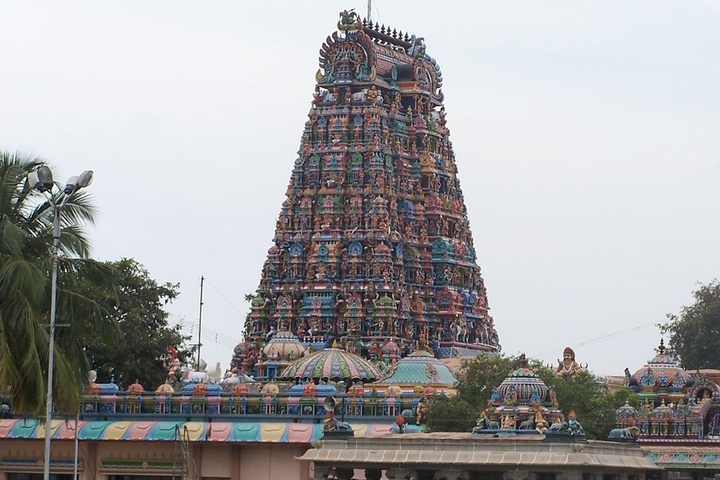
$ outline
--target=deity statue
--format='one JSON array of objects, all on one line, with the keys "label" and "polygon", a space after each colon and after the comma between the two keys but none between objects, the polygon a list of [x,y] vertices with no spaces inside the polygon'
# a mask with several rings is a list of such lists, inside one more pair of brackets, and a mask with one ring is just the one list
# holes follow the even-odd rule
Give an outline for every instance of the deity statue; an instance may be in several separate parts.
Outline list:
[{"label": "deity statue", "polygon": [[423,396],[420,400],[416,408],[416,424],[418,425],[424,422],[426,416],[429,410],[429,405],[427,397]]},{"label": "deity statue", "polygon": [[572,348],[566,347],[563,352],[563,360],[558,360],[558,366],[556,370],[556,376],[564,378],[568,378],[572,376],[581,369],[580,364],[575,361],[575,354]]},{"label": "deity statue", "polygon": [[585,435],[581,424],[577,419],[574,411],[570,411],[568,417],[568,430],[571,435]]},{"label": "deity statue", "polygon": [[516,423],[515,419],[512,415],[508,414],[507,414],[503,417],[501,425],[501,429],[506,430],[510,430],[515,429]]}]

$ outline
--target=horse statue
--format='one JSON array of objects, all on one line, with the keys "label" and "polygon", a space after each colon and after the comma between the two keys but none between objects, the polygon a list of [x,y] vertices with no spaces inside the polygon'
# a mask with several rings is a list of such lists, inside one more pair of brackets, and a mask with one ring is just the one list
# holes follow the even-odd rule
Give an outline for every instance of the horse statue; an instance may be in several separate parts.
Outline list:
[{"label": "horse statue", "polygon": [[520,422],[518,426],[518,430],[533,430],[535,427],[535,420],[534,418],[530,418],[528,419]]},{"label": "horse statue", "polygon": [[500,424],[498,421],[494,421],[489,418],[486,411],[484,409],[481,415],[481,418],[477,420],[476,426],[473,430],[474,433],[478,430],[500,430]]},{"label": "horse statue", "polygon": [[549,433],[560,433],[566,431],[567,431],[567,424],[563,421],[562,417],[558,417],[558,418],[554,420],[552,424],[551,423],[547,429],[548,434]]}]

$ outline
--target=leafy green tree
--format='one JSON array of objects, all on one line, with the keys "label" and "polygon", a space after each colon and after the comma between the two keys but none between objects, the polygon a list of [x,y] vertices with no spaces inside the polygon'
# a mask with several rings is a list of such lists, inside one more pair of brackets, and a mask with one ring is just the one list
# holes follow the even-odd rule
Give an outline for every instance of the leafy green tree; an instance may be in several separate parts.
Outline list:
[{"label": "leafy green tree", "polygon": [[[29,186],[26,179],[29,173],[46,162],[40,158],[32,158],[0,151],[0,389],[9,393],[14,411],[39,413],[44,410],[47,385],[47,369],[48,359],[51,274],[52,263],[50,251],[53,240],[52,225],[55,205],[65,200],[65,193],[55,188],[50,199]],[[54,383],[53,396],[55,409],[67,411],[76,411],[82,384],[85,380],[88,364],[82,345],[77,342],[77,332],[90,329],[102,331],[101,311],[93,300],[67,288],[68,280],[82,276],[100,284],[112,283],[112,279],[105,268],[89,258],[89,240],[83,226],[93,223],[95,210],[85,190],[70,194],[61,212],[60,220],[62,228],[59,249],[55,355],[55,377],[63,379]]]},{"label": "leafy green tree", "polygon": [[563,379],[554,375],[544,380],[548,386],[553,388],[556,394],[559,409],[567,415],[571,411],[575,412],[578,420],[582,423],[584,431],[589,438],[600,439],[605,439],[611,429],[615,428],[615,411],[628,400],[638,404],[636,394],[627,388],[623,388],[611,394],[605,382],[601,382],[590,372],[582,369],[570,377]]},{"label": "leafy green tree", "polygon": [[720,312],[720,283],[715,280],[706,285],[702,285],[692,293],[695,301],[692,305],[683,307],[678,315],[668,314],[669,322],[660,326],[662,332],[671,334],[668,344],[675,354],[679,356],[682,368],[689,369],[714,368],[720,367]]},{"label": "leafy green tree", "polygon": [[159,283],[151,277],[146,268],[134,259],[125,258],[118,261],[105,263],[115,274],[116,288],[109,288],[89,282],[80,282],[76,288],[93,298],[104,308],[106,321],[116,326],[116,334],[102,338],[87,334],[83,340],[86,346],[86,351],[94,369],[98,372],[98,381],[107,382],[113,379],[124,388],[138,379],[147,389],[154,389],[165,381],[167,375],[164,364],[170,346],[177,349],[179,360],[183,363],[191,358],[193,350],[185,345],[190,336],[184,336],[179,325],[171,326],[168,321],[169,314],[164,308],[178,296],[179,284]]}]

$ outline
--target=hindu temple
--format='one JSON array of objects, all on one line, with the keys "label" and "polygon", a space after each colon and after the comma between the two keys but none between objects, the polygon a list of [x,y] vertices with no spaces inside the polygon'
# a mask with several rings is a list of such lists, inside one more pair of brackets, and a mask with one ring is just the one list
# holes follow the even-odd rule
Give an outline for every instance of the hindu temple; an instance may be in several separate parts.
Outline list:
[{"label": "hindu temple", "polygon": [[[500,351],[472,236],[443,105],[442,74],[438,63],[427,53],[424,38],[364,22],[353,12],[343,11],[334,32],[322,44],[315,91],[274,234],[245,325],[244,340],[235,348],[229,377],[211,379],[205,371],[184,371],[176,356],[167,360],[167,383],[143,386],[140,379],[123,391],[112,382],[98,385],[91,377],[77,413],[62,416],[56,412],[50,424],[47,459],[53,480],[110,480],[179,478],[191,480],[313,479],[586,480],[690,480],[720,476],[720,377],[709,372],[685,372],[661,344],[656,358],[625,380],[644,400],[646,408],[622,407],[617,410],[617,438],[612,442],[588,440],[573,412],[560,412],[554,393],[524,362],[496,386],[472,433],[423,433],[430,401],[456,394],[457,380],[447,365],[460,357]],[[0,480],[35,480],[43,469],[46,428],[40,418],[15,415],[0,394]],[[555,373],[566,379],[584,368],[567,347]]]},{"label": "hindu temple", "polygon": [[236,348],[235,367],[247,374],[259,357],[251,344],[263,344],[277,332],[289,332],[305,345],[318,349],[336,339],[340,348],[350,348],[369,359],[370,339],[377,343],[395,342],[403,356],[422,344],[430,346],[437,358],[497,351],[499,345],[472,236],[443,104],[442,73],[439,64],[427,53],[424,38],[364,22],[353,12],[342,12],[335,31],[322,45],[312,103],[274,234],[245,326],[245,342]]}]

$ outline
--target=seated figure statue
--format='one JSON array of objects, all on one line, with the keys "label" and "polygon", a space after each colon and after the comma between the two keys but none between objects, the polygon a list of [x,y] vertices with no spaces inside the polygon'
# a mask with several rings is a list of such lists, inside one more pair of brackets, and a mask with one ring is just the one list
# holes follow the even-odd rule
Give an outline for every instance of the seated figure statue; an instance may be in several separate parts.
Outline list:
[{"label": "seated figure statue", "polygon": [[568,417],[567,425],[568,431],[572,435],[584,435],[584,431],[581,424],[577,419],[574,411],[570,411]]},{"label": "seated figure statue", "polygon": [[556,374],[558,377],[567,378],[572,376],[581,369],[580,364],[575,361],[575,354],[572,348],[566,347],[563,352],[563,359],[558,361],[558,366],[556,370]]}]

